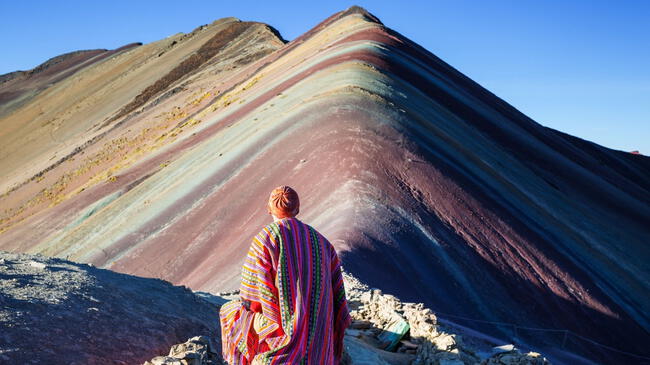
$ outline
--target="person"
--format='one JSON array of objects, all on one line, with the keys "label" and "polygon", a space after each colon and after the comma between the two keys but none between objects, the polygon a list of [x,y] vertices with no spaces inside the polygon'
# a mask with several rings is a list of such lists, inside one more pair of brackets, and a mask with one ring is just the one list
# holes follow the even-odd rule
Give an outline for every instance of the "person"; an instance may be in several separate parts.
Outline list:
[{"label": "person", "polygon": [[312,227],[296,219],[300,206],[298,194],[289,186],[280,186],[272,191],[268,203],[268,212],[273,216],[273,222],[262,229],[252,240],[241,274],[240,299],[228,302],[220,308],[223,358],[230,364],[339,364],[342,356],[344,331],[351,321],[347,305],[340,262],[337,253],[328,240]]}]

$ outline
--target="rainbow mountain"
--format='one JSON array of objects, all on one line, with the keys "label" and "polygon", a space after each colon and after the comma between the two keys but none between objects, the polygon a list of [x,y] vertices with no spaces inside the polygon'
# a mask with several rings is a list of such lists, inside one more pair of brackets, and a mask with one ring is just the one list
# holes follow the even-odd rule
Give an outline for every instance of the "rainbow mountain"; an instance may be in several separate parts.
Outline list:
[{"label": "rainbow mountain", "polygon": [[300,219],[314,226],[336,246],[346,269],[371,286],[411,302],[424,302],[442,317],[495,336],[514,337],[552,354],[567,349],[598,362],[635,360],[578,337],[622,351],[648,356],[650,317],[650,158],[610,149],[540,125],[423,48],[388,27],[363,8],[352,7],[331,16],[289,43],[271,25],[228,18],[148,44],[130,44],[115,50],[80,51],[56,57],[32,70],[0,75],[0,250],[48,255],[90,264],[123,273],[162,279],[200,291],[215,292],[237,289],[240,269],[251,238],[271,220],[264,205],[271,189],[284,183],[296,189],[301,197]]}]

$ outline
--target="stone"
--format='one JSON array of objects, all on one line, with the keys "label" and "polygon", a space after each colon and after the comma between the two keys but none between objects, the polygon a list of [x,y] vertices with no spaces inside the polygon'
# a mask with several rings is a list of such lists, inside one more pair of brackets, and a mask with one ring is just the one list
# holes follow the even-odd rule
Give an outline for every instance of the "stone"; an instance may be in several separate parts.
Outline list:
[{"label": "stone", "polygon": [[160,364],[171,365],[171,364],[192,365],[205,365],[220,364],[219,355],[213,351],[209,338],[205,336],[197,336],[189,339],[184,343],[174,345],[170,348],[169,355],[165,357],[157,357],[149,361],[154,365],[159,365],[154,363],[154,361],[164,361]]},{"label": "stone", "polygon": [[505,365],[515,365],[519,363],[519,357],[513,354],[508,354],[501,356],[499,359],[499,361]]},{"label": "stone", "polygon": [[514,351],[516,349],[514,345],[512,344],[505,344],[507,345],[496,346],[492,348],[493,353],[501,353]]},{"label": "stone", "polygon": [[434,338],[434,343],[437,349],[443,351],[448,351],[453,350],[456,346],[456,342],[454,336],[455,335],[441,335],[439,336]]},{"label": "stone", "polygon": [[[393,295],[385,294],[379,290],[369,288],[351,275],[344,273],[346,292],[352,323],[346,332],[345,347],[347,354],[347,365],[379,363],[402,363],[406,357],[389,357],[394,355],[411,356],[406,363],[415,365],[436,364],[452,365],[469,364],[504,365],[501,359],[505,356],[505,361],[509,364],[545,365],[549,363],[537,353],[523,354],[511,344],[494,347],[494,344],[483,344],[481,349],[465,345],[461,335],[445,332],[439,325],[436,315],[421,303],[404,303]],[[385,351],[386,340],[390,334],[395,337],[403,336],[394,347],[389,347],[390,351]],[[408,331],[397,331],[396,327],[404,328],[408,323]]]},{"label": "stone", "polygon": [[464,365],[463,361],[462,360],[452,359],[442,359],[439,361],[439,365]]},{"label": "stone", "polygon": [[48,266],[46,264],[34,261],[30,261],[29,264],[32,267],[39,269],[44,269]]},{"label": "stone", "polygon": [[145,362],[145,365],[181,365],[180,361],[179,360],[172,357],[164,356],[158,356],[147,362]]}]

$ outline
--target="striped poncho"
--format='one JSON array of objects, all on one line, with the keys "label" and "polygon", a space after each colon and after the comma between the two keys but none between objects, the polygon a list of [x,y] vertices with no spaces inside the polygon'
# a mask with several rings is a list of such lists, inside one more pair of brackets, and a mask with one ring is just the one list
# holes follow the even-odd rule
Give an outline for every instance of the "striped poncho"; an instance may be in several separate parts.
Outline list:
[{"label": "striped poncho", "polygon": [[[286,218],[266,226],[253,240],[243,267],[240,294],[241,300],[231,301],[222,306],[220,314],[222,336],[223,358],[231,364],[339,364],[342,352],[344,331],[350,322],[340,264],[337,253],[327,239],[310,226],[295,218]],[[252,327],[255,320],[257,331]]]}]

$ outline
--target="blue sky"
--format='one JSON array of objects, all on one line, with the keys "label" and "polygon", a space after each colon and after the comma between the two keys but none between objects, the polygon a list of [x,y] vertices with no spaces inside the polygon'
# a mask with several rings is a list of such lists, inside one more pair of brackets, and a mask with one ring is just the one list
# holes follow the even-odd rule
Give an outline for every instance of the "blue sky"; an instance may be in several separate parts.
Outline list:
[{"label": "blue sky", "polygon": [[380,18],[382,22],[423,46],[539,123],[612,148],[626,151],[637,150],[650,156],[650,1],[551,0],[473,1],[297,1],[163,1],[18,1],[0,0],[0,32],[3,36],[3,53],[0,59],[0,73],[32,68],[49,58],[72,50],[102,48],[112,49],[131,42],[151,42],[179,32],[188,32],[198,26],[226,16],[269,23],[290,40],[303,33],[331,14],[355,4],[362,6]]}]

